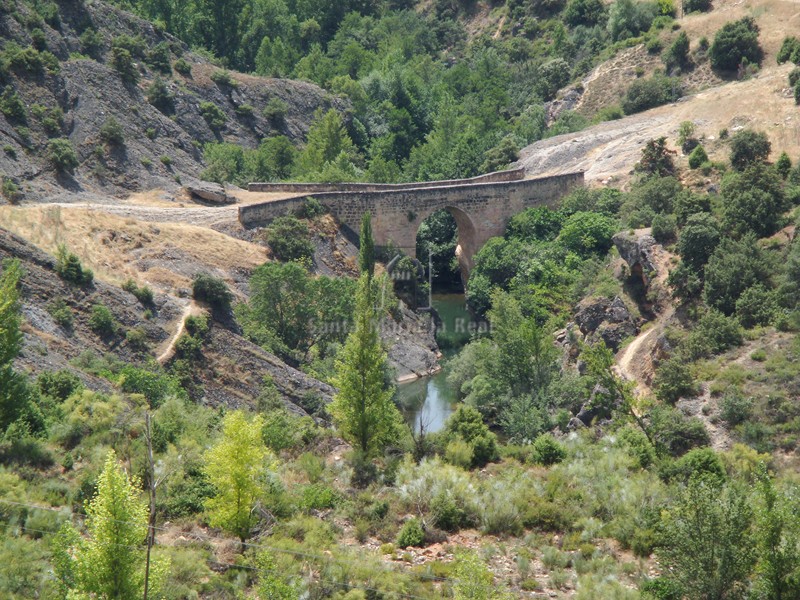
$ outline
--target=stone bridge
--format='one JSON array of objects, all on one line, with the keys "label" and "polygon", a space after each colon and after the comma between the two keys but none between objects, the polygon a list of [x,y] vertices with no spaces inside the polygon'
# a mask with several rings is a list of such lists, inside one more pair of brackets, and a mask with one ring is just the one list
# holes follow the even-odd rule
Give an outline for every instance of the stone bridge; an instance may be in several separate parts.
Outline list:
[{"label": "stone bridge", "polygon": [[447,209],[453,216],[458,226],[458,245],[456,253],[465,279],[472,267],[475,254],[492,237],[503,235],[510,217],[530,207],[551,206],[576,186],[583,186],[583,172],[524,180],[525,170],[519,169],[489,174],[471,179],[405,184],[329,184],[253,183],[248,187],[251,192],[289,193],[303,194],[295,197],[248,205],[239,207],[239,221],[246,227],[264,226],[277,217],[296,212],[311,197],[315,198],[329,210],[349,234],[357,235],[363,213],[370,212],[376,246],[394,246],[415,257],[417,232],[424,219],[440,209]]}]

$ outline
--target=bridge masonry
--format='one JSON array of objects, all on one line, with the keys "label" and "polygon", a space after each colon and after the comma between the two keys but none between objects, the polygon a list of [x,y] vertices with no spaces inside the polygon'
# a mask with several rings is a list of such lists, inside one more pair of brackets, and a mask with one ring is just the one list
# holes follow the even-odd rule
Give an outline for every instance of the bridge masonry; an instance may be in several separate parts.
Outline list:
[{"label": "bridge masonry", "polygon": [[306,194],[297,197],[239,207],[239,221],[246,227],[264,226],[277,217],[293,213],[302,207],[308,197],[313,197],[326,207],[337,220],[354,234],[359,231],[362,214],[371,212],[373,233],[377,246],[394,246],[415,257],[417,231],[424,220],[439,209],[447,209],[455,218],[458,228],[458,242],[457,255],[465,278],[472,267],[475,254],[491,237],[502,236],[511,217],[529,207],[551,206],[575,187],[584,185],[583,172],[531,179],[520,179],[525,173],[519,170],[502,172],[468,180],[392,185],[370,184],[344,184],[335,186],[316,184],[251,184],[248,189],[255,192],[289,192]]}]

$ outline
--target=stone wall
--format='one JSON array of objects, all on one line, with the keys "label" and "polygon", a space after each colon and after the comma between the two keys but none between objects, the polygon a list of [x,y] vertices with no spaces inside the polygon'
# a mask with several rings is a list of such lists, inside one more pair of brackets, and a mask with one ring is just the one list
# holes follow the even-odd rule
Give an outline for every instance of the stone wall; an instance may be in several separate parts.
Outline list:
[{"label": "stone wall", "polygon": [[523,180],[525,176],[525,169],[520,168],[511,170],[494,172],[468,179],[434,181],[421,183],[384,184],[370,183],[342,183],[338,184],[320,183],[252,183],[248,184],[248,190],[252,192],[285,193],[310,193],[343,192],[393,191],[415,189],[423,187],[448,187],[456,185],[469,185],[481,183],[506,182]]},{"label": "stone wall", "polygon": [[[459,246],[457,253],[465,275],[471,269],[473,256],[490,237],[503,235],[509,218],[529,207],[552,205],[574,188],[583,185],[583,172],[535,179],[493,183],[464,184],[439,187],[419,187],[412,189],[373,191],[339,191],[313,194],[350,233],[358,233],[362,216],[366,212],[372,213],[372,227],[376,245],[399,247],[411,256],[415,255],[416,235],[422,221],[436,211],[442,209],[448,209],[457,221]],[[312,194],[303,196],[239,207],[239,219],[244,227],[264,226],[275,218],[296,212]]]}]

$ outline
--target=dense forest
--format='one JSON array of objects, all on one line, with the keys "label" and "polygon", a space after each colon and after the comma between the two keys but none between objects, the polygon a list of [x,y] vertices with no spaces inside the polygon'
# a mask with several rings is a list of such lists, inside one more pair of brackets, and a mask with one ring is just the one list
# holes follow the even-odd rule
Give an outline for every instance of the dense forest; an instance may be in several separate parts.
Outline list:
[{"label": "dense forest", "polygon": [[[400,414],[387,334],[409,320],[415,300],[386,267],[395,255],[375,246],[370,213],[362,217],[358,248],[348,246],[322,202],[308,198],[301,209],[250,232],[220,219],[207,227],[231,243],[250,243],[269,259],[225,279],[212,269],[186,268],[187,288],[163,290],[132,278],[120,282],[88,267],[90,257],[61,243],[52,258],[0,227],[0,598],[93,599],[281,599],[508,598],[778,600],[800,597],[800,482],[797,477],[800,379],[800,166],[756,125],[702,135],[686,120],[672,136],[647,138],[628,179],[573,190],[551,208],[530,208],[510,218],[504,236],[490,239],[478,252],[464,289],[471,314],[490,323],[444,361],[457,402],[440,432],[414,428]],[[493,27],[475,34],[476,2],[271,0],[115,2],[145,18],[215,63],[211,77],[220,89],[235,90],[242,74],[312,81],[342,102],[317,111],[302,142],[271,129],[254,148],[218,137],[202,146],[206,180],[241,183],[251,179],[390,182],[463,177],[504,168],[531,142],[669,102],[681,93],[682,76],[701,64],[745,81],[765,58],[755,20],[747,16],[720,26],[710,40],[689,40],[676,17],[713,8],[706,2],[553,0],[495,2]],[[19,96],[21,63],[39,61],[42,79],[52,78],[60,63],[41,40],[44,27],[60,27],[61,4],[37,1],[2,4],[3,16],[30,29],[31,46],[3,43],[1,112],[17,130],[32,116],[62,131],[64,115],[26,107]],[[618,51],[643,45],[664,67],[631,83],[618,105],[589,116],[565,110],[553,120],[547,102]],[[149,47],[133,32],[115,38],[105,56],[114,72],[146,90],[153,105],[168,97],[166,79],[195,70],[173,40]],[[456,225],[444,210],[427,219],[418,233],[419,259],[431,258],[438,285],[462,285],[455,263]],[[188,223],[146,222],[147,236],[128,241],[130,259],[164,230],[173,240],[202,230],[199,208],[159,198],[156,205],[122,205],[126,224],[151,210],[189,211]],[[635,379],[620,358],[647,338],[654,331],[652,349],[632,356],[651,371]],[[78,164],[69,139],[54,137],[47,145],[51,161]],[[125,147],[122,127],[104,121],[100,149]],[[250,378],[254,355],[281,375],[259,373],[257,395],[238,384]],[[228,381],[237,394],[223,404],[208,395],[209,378]],[[776,61],[800,64],[800,39],[786,38]],[[180,326],[172,341],[153,336],[169,309]],[[64,364],[55,359],[72,337],[92,342]],[[285,118],[287,104],[273,97],[261,110],[272,123]],[[420,264],[406,255],[396,263],[419,278],[414,287],[427,290]],[[80,47],[100,51],[102,32],[86,25]],[[246,349],[217,361],[220,344]],[[323,270],[323,253],[334,256],[342,268]],[[102,233],[108,253],[118,232]],[[800,70],[792,70],[788,84],[798,90]],[[301,391],[289,398],[283,376]],[[3,196],[14,193],[4,176]]]}]

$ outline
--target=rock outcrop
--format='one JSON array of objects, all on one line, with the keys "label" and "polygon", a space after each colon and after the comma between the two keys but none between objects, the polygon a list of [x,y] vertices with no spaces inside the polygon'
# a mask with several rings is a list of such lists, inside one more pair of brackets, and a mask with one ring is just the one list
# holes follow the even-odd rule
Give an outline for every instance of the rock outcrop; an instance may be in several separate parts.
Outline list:
[{"label": "rock outcrop", "polygon": [[645,287],[658,276],[657,262],[654,255],[654,249],[658,244],[649,232],[638,231],[623,231],[614,235],[612,239],[620,255],[628,265],[632,275],[640,276]]},{"label": "rock outcrop", "polygon": [[609,348],[616,352],[625,339],[634,336],[638,333],[638,328],[623,300],[616,296],[613,300],[606,298],[587,299],[579,304],[574,315],[574,320],[588,341],[603,340]]}]

